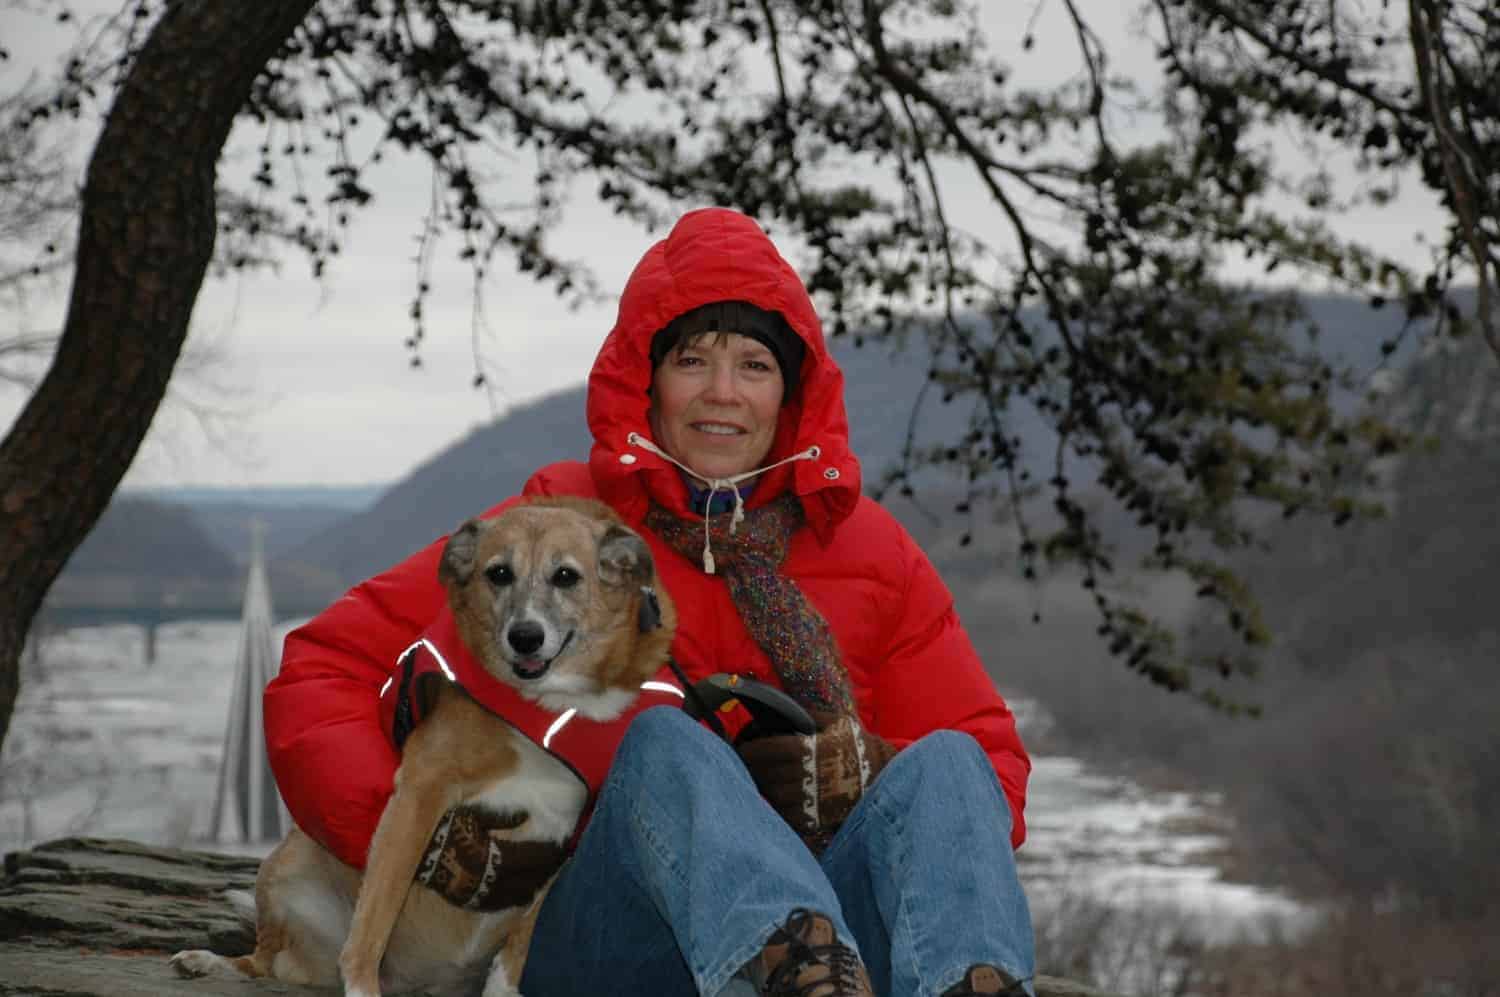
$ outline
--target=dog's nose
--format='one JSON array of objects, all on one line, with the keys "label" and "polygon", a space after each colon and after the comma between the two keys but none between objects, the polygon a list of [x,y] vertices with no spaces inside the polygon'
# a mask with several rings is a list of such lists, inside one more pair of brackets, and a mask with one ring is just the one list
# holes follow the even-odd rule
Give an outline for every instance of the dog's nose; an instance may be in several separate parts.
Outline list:
[{"label": "dog's nose", "polygon": [[516,652],[523,655],[531,654],[541,647],[545,639],[545,632],[543,626],[533,621],[522,621],[511,626],[507,633],[507,641]]}]

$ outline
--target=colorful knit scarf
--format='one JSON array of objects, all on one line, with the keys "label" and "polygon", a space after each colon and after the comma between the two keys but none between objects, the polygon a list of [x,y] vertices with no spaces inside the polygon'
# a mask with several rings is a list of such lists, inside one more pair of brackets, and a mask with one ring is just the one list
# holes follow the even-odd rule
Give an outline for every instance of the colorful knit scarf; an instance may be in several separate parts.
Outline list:
[{"label": "colorful knit scarf", "polygon": [[[805,513],[795,495],[787,494],[764,506],[748,511],[731,534],[731,514],[710,517],[707,530],[717,573],[724,575],[733,605],[754,639],[768,656],[784,690],[806,709],[841,714],[854,714],[853,695],[837,644],[826,620],[791,579],[779,572],[791,537],[805,522]],[[705,540],[704,523],[680,520],[662,508],[652,505],[644,524],[681,554],[698,563]]]}]

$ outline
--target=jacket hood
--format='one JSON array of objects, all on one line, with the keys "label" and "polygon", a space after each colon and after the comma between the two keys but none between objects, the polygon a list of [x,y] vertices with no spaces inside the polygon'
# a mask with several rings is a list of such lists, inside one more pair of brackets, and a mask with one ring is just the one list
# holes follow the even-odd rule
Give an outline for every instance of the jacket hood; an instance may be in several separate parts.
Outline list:
[{"label": "jacket hood", "polygon": [[765,463],[770,465],[798,454],[812,453],[760,475],[746,505],[754,508],[790,490],[799,497],[812,527],[822,538],[857,505],[861,487],[860,468],[849,448],[842,373],[827,350],[818,318],[802,281],[754,220],[733,210],[712,208],[685,213],[666,237],[652,246],[633,270],[622,293],[617,318],[597,357],[589,377],[586,410],[593,441],[589,467],[600,496],[631,522],[641,522],[652,500],[685,519],[690,517],[687,488],[677,468],[636,441],[652,439],[649,421],[651,375],[650,344],[654,335],[676,317],[707,303],[739,299],[782,315],[806,347],[798,391],[780,410],[776,437]]}]

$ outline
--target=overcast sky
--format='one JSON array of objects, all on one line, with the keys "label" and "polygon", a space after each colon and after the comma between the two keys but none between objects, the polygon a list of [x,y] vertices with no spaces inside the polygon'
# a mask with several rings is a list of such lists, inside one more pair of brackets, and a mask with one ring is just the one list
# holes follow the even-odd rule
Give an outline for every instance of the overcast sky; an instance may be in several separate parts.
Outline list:
[{"label": "overcast sky", "polygon": [[[414,284],[413,233],[429,193],[424,172],[397,162],[382,166],[373,204],[358,214],[344,252],[320,283],[311,277],[304,259],[289,254],[279,272],[206,283],[195,312],[190,347],[211,356],[202,374],[179,376],[174,391],[192,403],[168,402],[125,482],[130,486],[367,484],[394,481],[492,416],[492,398],[469,386],[475,369],[470,336],[470,288],[465,270],[444,255],[427,308],[429,336],[421,371],[411,370],[402,342],[409,331],[407,313]],[[582,383],[615,311],[609,302],[572,312],[550,291],[513,272],[507,262],[497,268],[485,292],[490,337],[482,344],[493,388],[503,408]],[[994,51],[1013,66],[1013,81],[1021,85],[1053,82],[1082,69],[1060,3],[1045,3],[1036,21],[1037,46],[1024,53],[1019,42],[1034,4],[985,2],[987,33]],[[553,245],[563,256],[588,261],[605,291],[617,292],[635,261],[656,236],[620,222],[591,201],[592,184],[582,183]],[[0,11],[0,45],[13,53],[9,64],[0,64],[0,91],[15,88],[59,36],[34,18]],[[1393,252],[1410,254],[1411,223],[1432,218],[1430,199],[1416,192],[1388,210],[1353,221],[1345,229]],[[1129,4],[1089,3],[1096,29],[1109,40],[1130,37]],[[1152,72],[1149,44],[1138,40],[1116,50],[1116,70]],[[970,204],[951,204],[950,211],[978,231],[991,224],[987,200],[975,190]],[[0,426],[9,426],[24,399],[14,390],[0,393]],[[60,322],[63,292],[38,304],[35,320]]]}]

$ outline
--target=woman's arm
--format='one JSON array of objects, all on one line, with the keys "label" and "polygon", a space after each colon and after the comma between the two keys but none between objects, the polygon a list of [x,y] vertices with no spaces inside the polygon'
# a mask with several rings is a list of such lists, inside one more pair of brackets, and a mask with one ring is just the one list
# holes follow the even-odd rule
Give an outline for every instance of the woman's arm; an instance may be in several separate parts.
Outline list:
[{"label": "woman's arm", "polygon": [[952,595],[924,553],[903,529],[901,535],[908,584],[888,642],[889,652],[875,679],[871,728],[899,748],[936,729],[951,729],[970,733],[988,755],[1012,810],[1012,845],[1019,846],[1025,836],[1024,809],[1030,761],[1017,732],[1014,716],[994,685],[954,609]]},{"label": "woman's arm", "polygon": [[268,754],[282,797],[298,826],[348,864],[362,869],[372,833],[391,791],[399,757],[379,722],[379,693],[398,657],[434,617],[444,601],[436,570],[444,541],[440,540],[389,570],[353,588],[325,611],[286,637],[279,673],[265,689],[263,707]]}]

